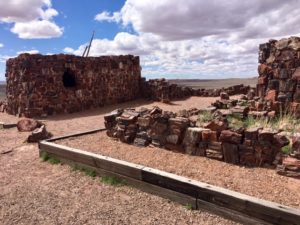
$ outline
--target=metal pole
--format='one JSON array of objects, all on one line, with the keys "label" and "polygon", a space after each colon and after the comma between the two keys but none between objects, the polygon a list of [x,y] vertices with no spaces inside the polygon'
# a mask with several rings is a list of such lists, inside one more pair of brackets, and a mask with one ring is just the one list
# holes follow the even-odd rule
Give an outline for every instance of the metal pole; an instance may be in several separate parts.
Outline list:
[{"label": "metal pole", "polygon": [[94,30],[89,44],[87,52],[86,57],[88,57],[90,50],[91,45],[93,40],[95,31]]}]

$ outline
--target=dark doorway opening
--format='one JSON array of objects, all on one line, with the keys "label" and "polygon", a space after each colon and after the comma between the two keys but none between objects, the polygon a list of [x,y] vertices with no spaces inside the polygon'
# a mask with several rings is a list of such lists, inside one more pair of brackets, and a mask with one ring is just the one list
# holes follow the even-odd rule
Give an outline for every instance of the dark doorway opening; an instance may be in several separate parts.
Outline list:
[{"label": "dark doorway opening", "polygon": [[68,69],[64,72],[63,77],[63,83],[64,87],[68,88],[75,87],[76,85],[76,78],[74,73],[73,73]]}]

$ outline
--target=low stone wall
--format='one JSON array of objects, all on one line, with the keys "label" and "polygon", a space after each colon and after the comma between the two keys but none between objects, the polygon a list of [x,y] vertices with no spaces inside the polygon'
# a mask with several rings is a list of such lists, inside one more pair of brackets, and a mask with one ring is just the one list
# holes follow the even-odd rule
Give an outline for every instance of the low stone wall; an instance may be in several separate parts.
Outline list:
[{"label": "low stone wall", "polygon": [[243,84],[237,85],[232,86],[227,88],[213,89],[196,89],[188,87],[180,86],[176,84],[171,84],[165,79],[151,79],[148,81],[142,79],[141,85],[142,95],[147,98],[152,100],[159,101],[168,102],[174,99],[183,98],[192,96],[213,97],[219,97],[221,92],[226,92],[228,95],[247,94],[250,89],[250,86],[244,86]]},{"label": "low stone wall", "polygon": [[288,107],[300,116],[300,37],[290,37],[278,41],[276,40],[272,40],[259,46],[259,62],[258,71],[259,75],[257,87],[257,93],[259,97],[261,97],[270,102],[274,105],[274,108],[284,108]]},{"label": "low stone wall", "polygon": [[139,58],[131,55],[119,56],[81,57],[70,55],[53,55],[45,56],[38,54],[34,55],[22,54],[17,57],[8,60],[6,64],[6,71],[7,85],[6,89],[7,97],[7,112],[10,114],[29,117],[51,115],[61,113],[70,113],[84,110],[95,107],[127,101],[135,99],[140,95],[140,88],[141,70],[139,62]]},{"label": "low stone wall", "polygon": [[[202,123],[197,121],[203,110],[193,109],[177,113],[163,111],[156,107],[152,109],[147,109],[143,108],[139,111],[132,109],[118,109],[105,116],[105,126],[107,129],[107,135],[111,137],[116,138],[125,143],[132,143],[138,146],[146,146],[150,144],[159,147],[192,155],[201,156],[224,161],[229,163],[250,166],[282,165],[282,147],[289,144],[289,140],[284,132],[259,127],[250,129],[238,128],[240,129],[230,127],[227,118],[223,116],[216,116],[216,118],[208,122]],[[300,162],[300,145],[294,143],[300,143],[300,136],[295,136],[293,140],[293,150],[294,158]],[[216,111],[215,107],[210,107],[204,110],[208,112]],[[300,163],[295,170],[300,176]],[[243,115],[243,110],[237,111],[236,115]]]}]

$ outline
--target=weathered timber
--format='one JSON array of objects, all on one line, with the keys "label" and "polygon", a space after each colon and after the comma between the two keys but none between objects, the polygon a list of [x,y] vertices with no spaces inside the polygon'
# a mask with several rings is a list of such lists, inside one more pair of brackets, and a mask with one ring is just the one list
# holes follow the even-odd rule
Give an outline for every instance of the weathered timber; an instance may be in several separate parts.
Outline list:
[{"label": "weathered timber", "polygon": [[16,127],[18,125],[15,123],[6,123],[0,122],[0,129],[7,129]]}]

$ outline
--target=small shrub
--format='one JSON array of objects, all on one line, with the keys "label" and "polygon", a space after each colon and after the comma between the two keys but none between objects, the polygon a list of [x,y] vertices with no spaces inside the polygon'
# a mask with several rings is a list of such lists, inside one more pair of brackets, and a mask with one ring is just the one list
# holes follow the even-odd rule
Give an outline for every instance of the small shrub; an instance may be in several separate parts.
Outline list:
[{"label": "small shrub", "polygon": [[49,156],[46,152],[42,152],[41,158],[43,162],[44,162],[48,161],[49,157]]},{"label": "small shrub", "polygon": [[196,121],[200,124],[204,124],[203,123],[209,122],[214,119],[213,114],[210,112],[205,111],[205,112],[200,113],[198,116],[198,121]]},{"label": "small shrub", "polygon": [[122,186],[126,184],[124,180],[114,177],[109,176],[105,176],[101,178],[101,182],[108,185],[115,186]]},{"label": "small shrub", "polygon": [[281,151],[285,154],[287,154],[291,153],[292,149],[290,145],[285,145],[287,146],[282,147]]},{"label": "small shrub", "polygon": [[55,157],[51,156],[49,156],[49,154],[45,152],[43,152],[41,156],[43,162],[47,162],[46,161],[50,163],[51,164],[59,164],[60,162],[60,160]]},{"label": "small shrub", "polygon": [[97,175],[95,170],[89,168],[83,167],[81,167],[76,165],[73,167],[73,171],[78,171],[82,172],[87,176],[93,177],[93,178],[97,176],[95,175]]},{"label": "small shrub", "polygon": [[233,117],[235,116],[230,116],[229,118],[228,116],[228,121],[230,125],[230,127],[235,128],[233,129],[238,129],[242,127],[244,127],[244,122],[239,118]]},{"label": "small shrub", "polygon": [[54,157],[49,157],[48,162],[51,164],[59,164],[60,162],[60,160]]},{"label": "small shrub", "polygon": [[188,210],[193,210],[193,208],[192,204],[189,203],[185,205],[184,208]]}]

